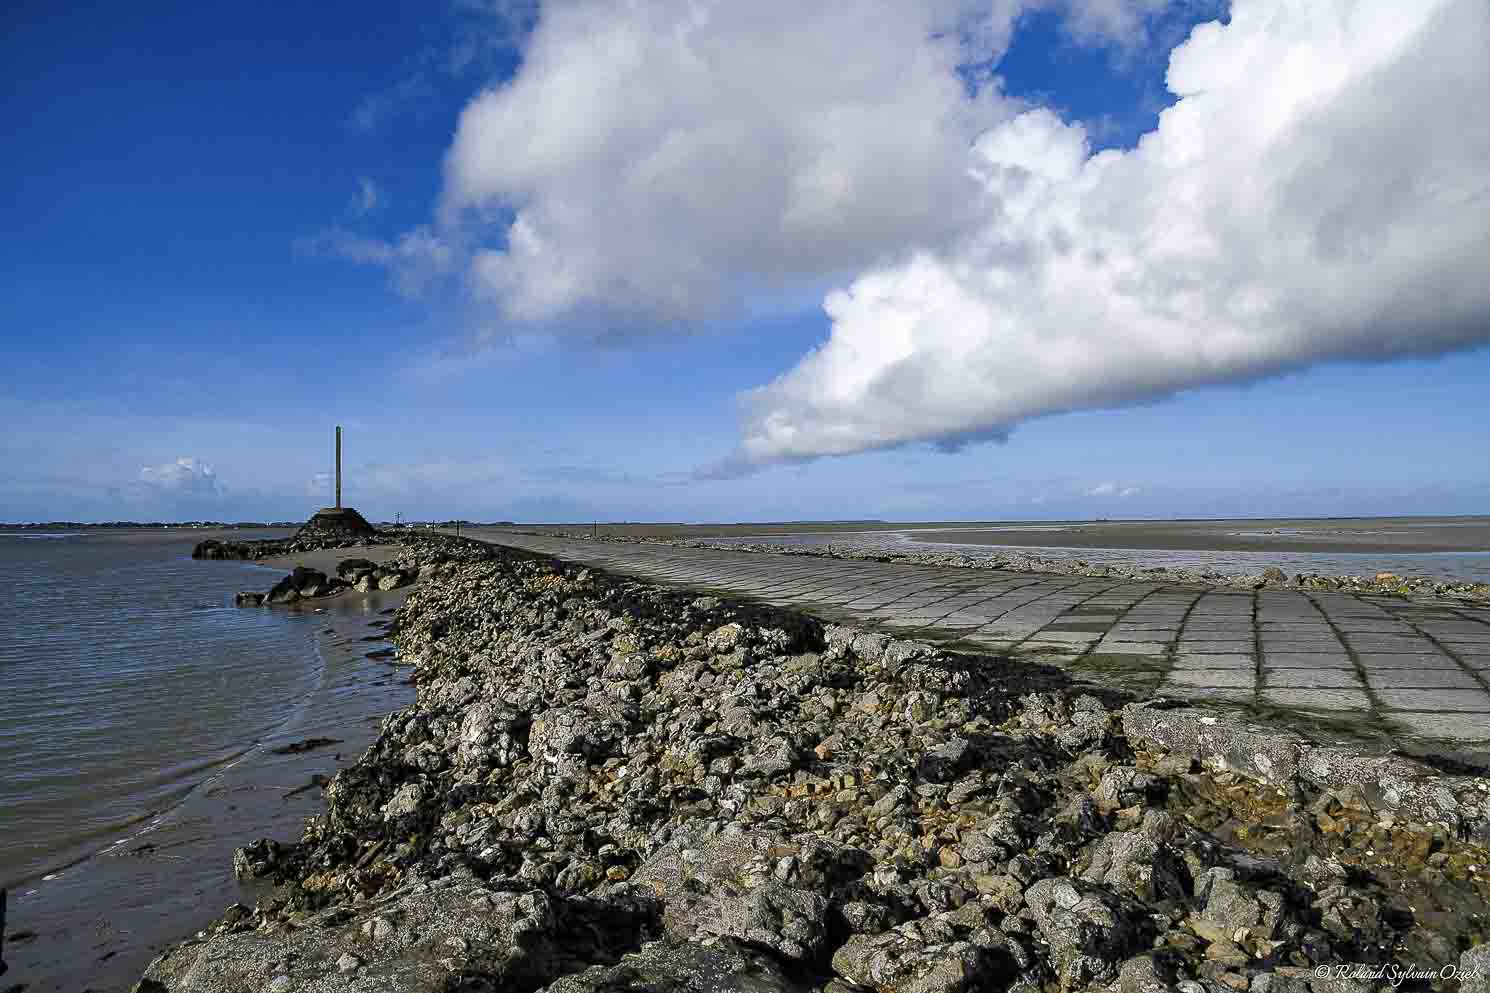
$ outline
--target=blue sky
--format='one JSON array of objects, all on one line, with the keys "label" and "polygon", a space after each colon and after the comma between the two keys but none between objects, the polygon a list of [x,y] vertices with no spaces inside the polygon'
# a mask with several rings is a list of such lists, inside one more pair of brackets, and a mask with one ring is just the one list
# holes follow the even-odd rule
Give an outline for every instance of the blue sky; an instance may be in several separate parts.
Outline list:
[{"label": "blue sky", "polygon": [[[1294,286],[1275,273],[1246,291],[1307,316],[1221,328],[1242,291],[1175,288],[1142,319],[1116,310],[1055,314],[1060,295],[1108,307],[1075,273],[1066,293],[1036,300],[987,289],[976,274],[1007,263],[977,253],[1023,238],[1019,217],[1064,217],[1058,236],[1123,250],[1124,231],[1092,205],[1091,157],[1108,148],[1130,183],[1207,193],[1187,177],[1144,175],[1140,146],[1158,146],[1170,51],[1210,20],[1227,43],[1226,8],[1155,0],[1030,4],[956,53],[934,47],[916,68],[892,63],[927,38],[953,4],[928,1],[924,24],[894,7],[879,12],[883,37],[819,39],[867,54],[862,67],[786,52],[762,27],[720,20],[697,30],[698,49],[748,58],[758,78],[677,86],[669,49],[647,54],[668,23],[670,1],[632,6],[604,23],[642,55],[606,68],[617,40],[600,36],[582,1],[546,5],[459,3],[320,4],[249,16],[239,4],[10,4],[0,42],[7,154],[0,158],[0,320],[5,350],[0,520],[291,519],[327,503],[331,426],[347,426],[347,499],[372,517],[545,520],[998,519],[1490,513],[1490,352],[1479,284],[1425,247],[1421,271],[1390,264],[1392,239],[1413,234],[1415,189],[1453,187],[1456,164],[1480,145],[1429,150],[1395,173],[1406,198],[1379,222],[1313,216],[1311,233],[1347,228],[1379,253],[1324,285]],[[944,111],[936,154],[901,155],[845,112],[880,99],[913,122]],[[867,193],[800,203],[755,231],[773,203],[760,190],[817,188],[825,181],[856,191],[907,190],[904,212]],[[850,121],[825,137],[769,108],[822,88],[833,94],[820,119]],[[1263,241],[1194,277],[1233,289],[1275,249]],[[999,178],[981,201],[967,195],[962,157],[983,137]],[[1158,265],[1153,232],[1183,229],[1183,217],[1133,221],[1134,268]],[[1303,164],[1279,178],[1269,211],[1295,203],[1311,177]],[[1471,196],[1456,243],[1484,244],[1485,202]],[[1307,134],[1326,136],[1354,107],[1315,102]],[[961,103],[937,79],[955,64],[977,92]],[[1004,436],[947,451],[937,442],[977,433]],[[771,159],[813,163],[808,173],[777,175]],[[1475,6],[1443,2],[1443,19],[1474,17]],[[1242,245],[1252,232],[1218,222],[1218,236]],[[1188,333],[1158,322],[1158,312],[1186,314]],[[1228,120],[1212,101],[1210,128],[1224,136]],[[631,163],[652,162],[641,194]],[[1392,117],[1349,133],[1405,127]],[[1112,202],[1146,203],[1131,187]],[[1291,219],[1271,213],[1281,242]],[[781,149],[756,164],[751,148]]]}]

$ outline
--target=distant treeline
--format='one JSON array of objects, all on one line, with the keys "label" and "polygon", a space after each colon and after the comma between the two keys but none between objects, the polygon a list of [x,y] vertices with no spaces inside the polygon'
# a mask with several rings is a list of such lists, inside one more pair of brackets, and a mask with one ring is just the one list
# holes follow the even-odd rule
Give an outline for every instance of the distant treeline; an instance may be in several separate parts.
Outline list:
[{"label": "distant treeline", "polygon": [[142,528],[211,528],[228,529],[251,528],[297,528],[301,522],[220,522],[216,521],[148,522],[124,521],[98,522],[53,521],[46,522],[0,523],[0,528],[9,529],[55,530],[62,529],[119,529]]},{"label": "distant treeline", "polygon": [[[305,522],[299,521],[257,522],[186,521],[167,522],[163,521],[140,522],[134,521],[94,522],[53,521],[49,522],[0,523],[0,529],[11,530],[145,529],[150,528],[248,529],[272,528],[277,529],[297,529]],[[513,521],[499,521],[482,524],[466,520],[452,520],[441,522],[403,521],[402,526],[452,527],[457,526],[513,526]],[[391,522],[384,521],[383,526],[396,526]]]}]

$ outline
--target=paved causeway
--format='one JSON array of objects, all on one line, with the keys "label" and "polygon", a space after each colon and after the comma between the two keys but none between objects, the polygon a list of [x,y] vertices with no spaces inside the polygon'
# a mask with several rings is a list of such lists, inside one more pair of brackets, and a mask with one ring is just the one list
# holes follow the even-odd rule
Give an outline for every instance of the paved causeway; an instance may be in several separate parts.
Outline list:
[{"label": "paved causeway", "polygon": [[743,596],[806,611],[827,620],[848,622],[946,642],[952,647],[1021,654],[1170,698],[1207,699],[1375,720],[1385,731],[1467,742],[1490,741],[1490,609],[1440,602],[1283,590],[1243,592],[1145,582],[852,561],[655,545],[583,541],[477,528],[473,536],[658,582]]}]

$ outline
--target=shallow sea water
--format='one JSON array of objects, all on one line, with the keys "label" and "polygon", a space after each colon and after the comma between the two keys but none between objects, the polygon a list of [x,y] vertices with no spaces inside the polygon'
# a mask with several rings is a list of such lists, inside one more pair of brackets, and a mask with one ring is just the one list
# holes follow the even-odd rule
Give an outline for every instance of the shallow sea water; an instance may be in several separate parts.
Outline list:
[{"label": "shallow sea water", "polygon": [[[254,886],[240,886],[231,873],[231,849],[263,835],[294,841],[304,818],[320,810],[320,789],[305,787],[313,774],[331,774],[365,748],[382,716],[413,699],[405,676],[366,656],[381,632],[369,629],[402,595],[376,595],[324,610],[238,609],[231,604],[236,590],[267,588],[283,571],[240,562],[194,561],[189,556],[200,532],[159,531],[92,531],[55,538],[0,533],[0,885],[10,890],[6,961],[11,967],[0,988],[24,981],[28,992],[128,989],[154,952],[212,920],[234,901],[253,902]],[[304,754],[275,756],[275,747],[320,734],[344,743]]]}]

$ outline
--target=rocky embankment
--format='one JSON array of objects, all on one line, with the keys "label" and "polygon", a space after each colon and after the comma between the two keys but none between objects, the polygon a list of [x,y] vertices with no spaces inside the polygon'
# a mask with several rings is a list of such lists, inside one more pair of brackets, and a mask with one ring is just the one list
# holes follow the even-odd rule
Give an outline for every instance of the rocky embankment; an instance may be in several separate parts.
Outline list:
[{"label": "rocky embankment", "polygon": [[298,566],[273,586],[267,593],[241,592],[235,596],[236,606],[251,607],[297,603],[303,600],[330,598],[352,590],[363,593],[396,590],[414,583],[419,575],[418,552],[412,552],[391,562],[380,565],[363,558],[348,558],[337,564],[335,577],[309,567]]},{"label": "rocky embankment", "polygon": [[529,555],[470,546],[415,550],[421,581],[398,613],[393,636],[418,685],[418,703],[385,719],[375,745],[325,787],[326,813],[310,820],[297,844],[261,841],[238,852],[237,871],[276,883],[255,907],[233,906],[215,926],[158,957],[136,989],[148,993],[419,991],[922,993],[1107,990],[1129,993],[1339,993],[1383,987],[1403,968],[1435,972],[1403,986],[1454,990],[1453,966],[1490,973],[1490,781],[1440,772],[1397,756],[1369,759],[1189,710],[1133,702],[1027,663],[948,653],[775,610],[653,587]]},{"label": "rocky embankment", "polygon": [[350,591],[365,593],[401,589],[418,580],[421,561],[457,562],[486,560],[491,554],[486,546],[437,533],[421,532],[374,532],[352,536],[342,530],[323,528],[314,518],[292,538],[234,542],[211,539],[199,543],[193,550],[194,559],[251,561],[330,550],[402,545],[404,553],[381,564],[359,556],[340,560],[333,576],[317,569],[298,565],[266,592],[239,592],[234,599],[237,606],[248,607],[292,604],[305,600],[326,599]]},{"label": "rocky embankment", "polygon": [[338,548],[350,549],[391,544],[400,544],[415,539],[413,535],[403,533],[393,534],[382,532],[359,536],[324,532],[307,525],[290,538],[237,541],[210,539],[202,541],[193,548],[193,559],[257,561],[261,559]]},{"label": "rocky embankment", "polygon": [[1080,559],[1052,558],[1029,553],[1001,553],[979,556],[941,552],[892,552],[878,547],[847,544],[808,546],[761,543],[724,543],[693,539],[669,539],[576,535],[587,540],[657,544],[769,554],[804,555],[842,559],[946,567],[988,569],[1101,578],[1122,578],[1247,590],[1270,589],[1295,589],[1411,597],[1438,597],[1477,602],[1490,602],[1490,584],[1406,576],[1383,571],[1370,576],[1338,576],[1298,573],[1290,575],[1274,565],[1255,575],[1233,575],[1172,568],[1109,563],[1093,564]]}]

